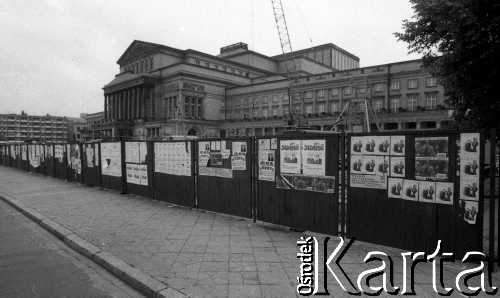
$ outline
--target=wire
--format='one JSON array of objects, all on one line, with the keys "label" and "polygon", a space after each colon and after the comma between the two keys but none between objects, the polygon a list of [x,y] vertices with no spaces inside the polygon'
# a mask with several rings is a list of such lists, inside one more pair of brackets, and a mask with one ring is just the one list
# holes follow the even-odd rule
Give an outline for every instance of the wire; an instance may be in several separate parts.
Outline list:
[{"label": "wire", "polygon": [[310,35],[309,31],[302,14],[301,11],[301,10],[296,0],[294,0],[294,2],[297,8],[300,17],[306,32],[312,47],[314,47],[314,44]]}]

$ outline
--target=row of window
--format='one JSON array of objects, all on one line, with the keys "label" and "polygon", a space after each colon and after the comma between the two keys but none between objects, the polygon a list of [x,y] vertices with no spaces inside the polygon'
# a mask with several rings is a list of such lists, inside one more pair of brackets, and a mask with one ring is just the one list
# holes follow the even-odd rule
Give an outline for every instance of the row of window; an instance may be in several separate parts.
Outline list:
[{"label": "row of window", "polygon": [[135,74],[144,73],[144,72],[148,72],[153,69],[153,59],[152,57],[148,57],[135,62],[130,64],[126,68],[126,70],[130,71]]},{"label": "row of window", "polygon": [[[352,95],[356,89],[358,94],[364,94],[367,90],[364,88],[343,87],[345,88],[335,88],[331,89],[331,96],[339,96],[341,89],[344,95]],[[265,96],[261,98],[256,97],[252,99],[251,104],[266,104],[271,102],[276,104],[279,100],[279,95],[273,95],[271,96]],[[413,89],[418,88],[418,79],[408,79],[408,89]],[[430,77],[426,79],[426,87],[433,87],[437,86],[437,82],[435,78]],[[378,83],[373,85],[374,92],[380,92],[384,91],[385,85],[384,83]],[[391,90],[400,90],[400,81],[392,81],[390,86]],[[313,99],[313,91],[305,91],[303,95],[305,99]],[[326,97],[326,90],[322,89],[317,91],[317,97],[322,98]],[[250,105],[250,98],[244,98],[242,105]],[[294,100],[300,100],[300,93],[296,93],[292,95]],[[232,102],[234,106],[239,106],[241,102],[238,98]],[[288,102],[288,95],[282,95],[282,101]]]},{"label": "row of window", "polygon": [[[292,107],[295,112],[302,113],[303,110],[305,114],[324,113],[328,112],[332,113],[336,113],[340,112],[340,106],[339,102],[331,102],[328,104],[324,102],[316,104],[316,111],[314,111],[314,104],[303,104],[303,108],[301,104],[293,104]],[[277,107],[254,109],[252,111],[253,117],[259,117],[280,116],[284,114],[288,114],[289,108],[288,106],[282,106],[281,108]],[[432,110],[437,108],[437,97],[433,94],[426,95],[425,104],[425,108]],[[408,111],[414,111],[418,109],[417,97],[407,97],[407,104],[405,108]],[[401,100],[400,98],[391,98],[390,103],[390,109],[395,112],[399,111]],[[373,107],[375,111],[380,112],[384,107],[384,99],[373,100]],[[359,102],[352,104],[354,105],[353,109],[361,111],[365,108],[364,102]],[[234,110],[234,117],[231,112],[228,112],[229,118],[238,118],[242,110]],[[244,116],[247,116],[251,109],[243,109]],[[329,110],[326,109],[328,105]]]},{"label": "row of window", "polygon": [[[249,73],[244,71],[239,70],[220,65],[206,61],[203,61],[205,67],[214,69],[219,70],[224,72],[228,72],[237,75],[247,77],[249,77]],[[195,59],[195,64],[198,65],[202,65],[202,61]]]}]

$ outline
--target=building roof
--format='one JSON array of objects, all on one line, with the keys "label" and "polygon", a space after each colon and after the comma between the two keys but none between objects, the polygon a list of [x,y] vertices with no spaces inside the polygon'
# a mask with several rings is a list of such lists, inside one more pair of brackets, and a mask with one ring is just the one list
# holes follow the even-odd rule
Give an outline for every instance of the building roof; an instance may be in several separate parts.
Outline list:
[{"label": "building roof", "polygon": [[292,53],[276,55],[271,57],[272,58],[281,60],[282,59],[287,58],[291,56],[307,54],[309,52],[317,50],[328,49],[334,49],[342,53],[347,56],[351,57],[359,62],[360,58],[353,54],[343,49],[332,43],[327,43],[309,48],[293,51]]}]

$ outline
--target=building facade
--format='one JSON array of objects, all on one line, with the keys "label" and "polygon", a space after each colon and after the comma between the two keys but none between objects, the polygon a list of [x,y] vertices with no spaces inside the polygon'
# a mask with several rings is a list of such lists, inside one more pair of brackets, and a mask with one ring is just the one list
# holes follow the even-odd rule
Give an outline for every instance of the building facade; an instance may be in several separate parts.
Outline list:
[{"label": "building facade", "polygon": [[67,138],[67,118],[65,117],[52,116],[48,115],[44,116],[39,116],[29,115],[23,112],[20,114],[0,114],[0,141],[32,141],[51,142],[55,143],[60,142],[66,142]]},{"label": "building facade", "polygon": [[[360,68],[358,57],[331,43],[294,52],[290,55],[269,56],[249,50],[247,44],[239,43],[221,48],[220,53],[216,56],[192,50],[180,50],[162,45],[134,40],[117,62],[120,71],[111,82],[104,86],[104,121],[94,127],[103,137],[114,137],[129,136],[141,139],[166,137],[176,135],[195,135],[203,137],[233,135],[270,135],[280,133],[288,124],[289,114],[302,115],[310,128],[330,130],[346,106],[345,115],[333,129],[337,130],[360,131],[363,127],[363,111],[371,111],[370,126],[375,129],[435,129],[447,127],[450,123],[450,112],[444,102],[443,88],[424,69],[420,60],[399,62],[376,66]],[[293,63],[295,67],[292,74],[289,67]]]}]

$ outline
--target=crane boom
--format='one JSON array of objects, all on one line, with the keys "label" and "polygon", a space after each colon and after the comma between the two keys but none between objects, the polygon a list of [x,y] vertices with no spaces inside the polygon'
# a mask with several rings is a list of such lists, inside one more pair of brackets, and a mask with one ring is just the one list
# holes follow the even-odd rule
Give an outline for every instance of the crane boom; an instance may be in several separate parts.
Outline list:
[{"label": "crane boom", "polygon": [[295,92],[293,84],[294,81],[298,81],[298,75],[296,71],[297,69],[295,59],[293,56],[293,51],[291,43],[282,2],[281,0],[271,0],[274,15],[281,46],[283,56],[290,55],[290,62],[286,63],[288,79],[289,79],[289,90],[288,88],[289,103],[288,124],[292,126],[295,129],[301,126],[307,126],[304,121],[303,116],[300,112],[298,113],[292,109],[292,99],[295,95]]}]

